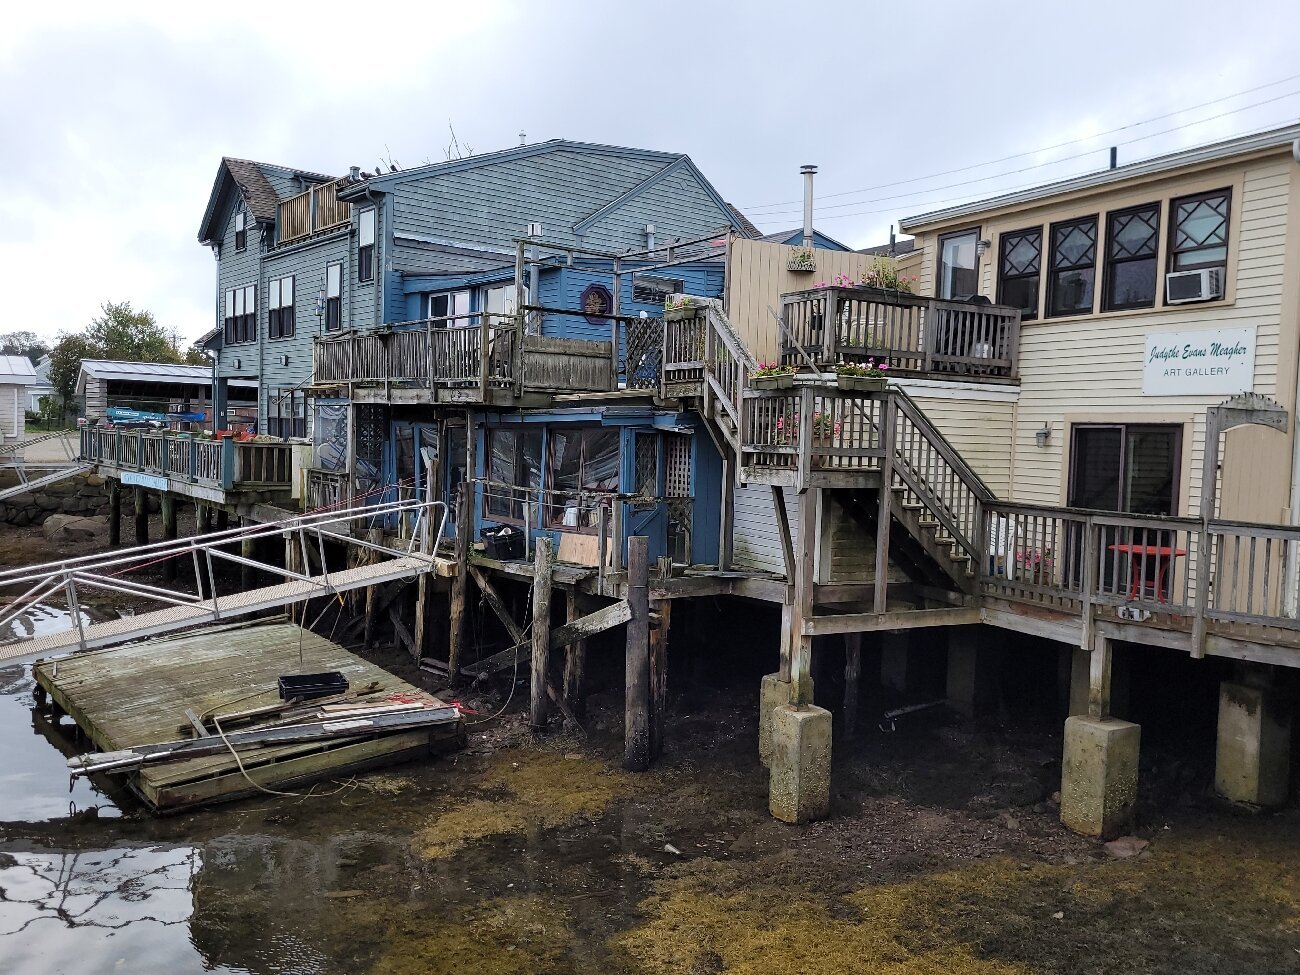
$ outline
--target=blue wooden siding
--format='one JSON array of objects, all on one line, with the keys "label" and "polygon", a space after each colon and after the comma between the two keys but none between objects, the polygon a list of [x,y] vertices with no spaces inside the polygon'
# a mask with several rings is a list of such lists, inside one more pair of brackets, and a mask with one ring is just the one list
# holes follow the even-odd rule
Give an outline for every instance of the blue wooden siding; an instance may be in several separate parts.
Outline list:
[{"label": "blue wooden siding", "polygon": [[691,169],[682,166],[609,214],[586,231],[584,238],[586,245],[595,248],[645,247],[645,228],[647,224],[654,224],[657,241],[664,242],[674,239],[689,239],[730,226],[731,215],[719,207]]},{"label": "blue wooden siding", "polygon": [[[611,288],[611,269],[603,269],[588,267],[566,267],[543,272],[540,290],[543,306],[563,309],[579,309],[583,291],[593,283]],[[685,293],[719,299],[723,293],[725,271],[722,264],[701,264],[679,266],[645,272],[650,276],[682,280]],[[584,317],[551,315],[544,317],[542,333],[550,337],[606,341],[610,336],[610,326],[607,322],[590,323]],[[638,302],[633,299],[633,273],[635,266],[629,264],[623,268],[620,305],[621,315],[637,315],[644,310],[651,318],[663,313],[663,304]]]},{"label": "blue wooden siding", "polygon": [[[813,247],[844,252],[852,249],[814,229],[813,234]],[[782,235],[772,242],[794,245],[801,245],[803,240],[803,230],[799,228]]]}]

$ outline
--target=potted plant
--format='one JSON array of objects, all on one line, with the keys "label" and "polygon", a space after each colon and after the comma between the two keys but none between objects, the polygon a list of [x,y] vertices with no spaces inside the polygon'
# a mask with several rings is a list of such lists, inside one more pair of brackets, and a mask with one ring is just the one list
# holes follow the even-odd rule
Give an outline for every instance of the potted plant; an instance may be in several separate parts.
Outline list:
[{"label": "potted plant", "polygon": [[888,364],[884,362],[878,364],[873,360],[869,360],[865,363],[840,363],[836,369],[837,383],[840,389],[848,391],[858,391],[879,390],[886,389]]},{"label": "potted plant", "polygon": [[916,276],[900,275],[892,261],[877,256],[871,266],[864,273],[860,286],[885,291],[912,294],[918,281]]},{"label": "potted plant", "polygon": [[694,299],[688,296],[684,296],[675,300],[670,298],[665,301],[664,315],[665,321],[679,321],[694,318],[697,310]]},{"label": "potted plant", "polygon": [[789,365],[784,365],[777,362],[763,362],[751,373],[751,381],[754,388],[767,390],[776,389],[792,388],[794,384],[795,368]]},{"label": "potted plant", "polygon": [[801,247],[792,251],[787,262],[787,270],[795,272],[811,272],[816,270],[816,260],[812,247]]}]

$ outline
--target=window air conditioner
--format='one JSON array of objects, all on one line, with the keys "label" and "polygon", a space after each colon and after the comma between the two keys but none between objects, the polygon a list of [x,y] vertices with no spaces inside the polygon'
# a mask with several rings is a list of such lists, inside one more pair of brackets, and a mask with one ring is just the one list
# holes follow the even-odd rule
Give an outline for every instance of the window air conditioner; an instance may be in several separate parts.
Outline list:
[{"label": "window air conditioner", "polygon": [[1168,305],[1204,301],[1223,297],[1224,268],[1208,268],[1206,269],[1168,273],[1166,277]]}]

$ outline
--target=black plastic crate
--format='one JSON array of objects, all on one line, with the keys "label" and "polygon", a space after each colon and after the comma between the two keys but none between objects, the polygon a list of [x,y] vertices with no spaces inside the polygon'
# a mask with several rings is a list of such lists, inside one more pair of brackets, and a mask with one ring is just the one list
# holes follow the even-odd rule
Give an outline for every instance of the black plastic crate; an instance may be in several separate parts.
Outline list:
[{"label": "black plastic crate", "polygon": [[339,671],[322,673],[295,675],[283,675],[278,678],[279,695],[282,700],[288,700],[296,698],[307,699],[330,696],[344,693],[348,690],[349,684],[345,676]]},{"label": "black plastic crate", "polygon": [[494,529],[484,529],[480,536],[485,545],[485,553],[488,557],[499,560],[512,560],[523,559],[525,555],[525,537],[522,529],[515,526],[502,526]]}]

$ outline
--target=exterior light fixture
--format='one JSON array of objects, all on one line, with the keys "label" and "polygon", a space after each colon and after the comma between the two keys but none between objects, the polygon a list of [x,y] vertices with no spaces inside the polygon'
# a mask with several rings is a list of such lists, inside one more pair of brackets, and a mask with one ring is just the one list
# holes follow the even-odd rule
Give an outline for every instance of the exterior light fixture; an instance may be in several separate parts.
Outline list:
[{"label": "exterior light fixture", "polygon": [[981,239],[976,243],[977,256],[983,256],[991,247],[991,242],[986,239]]},{"label": "exterior light fixture", "polygon": [[1049,443],[1051,435],[1051,429],[1045,421],[1043,427],[1035,432],[1034,436],[1036,444],[1039,448],[1045,448]]}]

